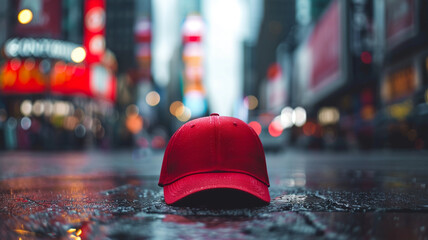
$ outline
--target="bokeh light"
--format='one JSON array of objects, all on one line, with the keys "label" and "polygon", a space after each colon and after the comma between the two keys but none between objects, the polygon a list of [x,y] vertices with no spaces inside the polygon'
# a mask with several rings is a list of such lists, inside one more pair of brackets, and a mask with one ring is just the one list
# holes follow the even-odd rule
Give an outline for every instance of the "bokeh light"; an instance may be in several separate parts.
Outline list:
[{"label": "bokeh light", "polygon": [[372,61],[372,57],[370,53],[366,51],[362,52],[360,57],[362,62],[365,64],[370,64]]},{"label": "bokeh light", "polygon": [[290,107],[286,107],[282,109],[280,117],[280,123],[283,129],[292,127],[293,125],[292,117],[293,113],[293,109]]},{"label": "bokeh light", "polygon": [[315,134],[316,130],[316,126],[315,124],[311,122],[306,122],[308,123],[305,123],[302,129],[304,134],[307,136],[311,136]]},{"label": "bokeh light", "polygon": [[269,134],[273,137],[278,137],[282,134],[283,130],[280,120],[281,119],[277,117],[269,124],[268,129]]},{"label": "bokeh light", "polygon": [[72,61],[76,63],[80,63],[84,61],[86,57],[86,52],[84,48],[82,47],[76,47],[71,53],[71,57]]},{"label": "bokeh light", "polygon": [[151,106],[155,106],[159,104],[160,100],[160,95],[156,91],[152,91],[150,92],[146,95],[146,99],[145,99],[147,104]]},{"label": "bokeh light", "polygon": [[190,119],[192,114],[191,115],[191,110],[189,108],[185,107],[183,107],[184,109],[183,113],[177,116],[177,118],[179,121],[184,122],[188,121]]},{"label": "bokeh light", "polygon": [[260,123],[257,122],[257,121],[253,121],[247,124],[258,134],[256,135],[260,135],[261,131],[262,131],[262,127],[261,127]]},{"label": "bokeh light", "polygon": [[134,105],[136,104],[133,104],[129,105],[126,109],[126,116],[136,115],[139,114],[139,110],[138,106]]},{"label": "bokeh light", "polygon": [[10,60],[10,66],[13,71],[17,71],[21,66],[21,60],[17,58],[14,58]]},{"label": "bokeh light", "polygon": [[291,119],[293,123],[294,124],[298,127],[299,127],[303,126],[306,122],[307,117],[306,110],[301,107],[297,107],[293,110],[292,115],[292,119]]},{"label": "bokeh light", "polygon": [[69,114],[71,109],[69,104],[63,101],[56,101],[53,106],[53,114],[59,116],[65,116]]},{"label": "bokeh light", "polygon": [[86,134],[86,128],[83,124],[79,124],[79,126],[78,124],[74,130],[76,137],[81,138],[83,138]]},{"label": "bokeh light", "polygon": [[44,110],[44,105],[42,101],[40,100],[36,100],[33,105],[32,111],[35,116],[41,116],[43,114]]},{"label": "bokeh light", "polygon": [[23,130],[27,130],[30,129],[30,128],[32,124],[32,122],[30,118],[29,117],[26,117],[22,118],[20,123],[21,127]]},{"label": "bokeh light", "polygon": [[126,116],[125,125],[129,132],[133,133],[131,134],[136,134],[140,132],[143,128],[143,119],[139,114],[139,107],[134,104],[130,104],[126,109]]},{"label": "bokeh light", "polygon": [[28,58],[24,61],[24,65],[23,63],[25,69],[29,71],[33,69],[34,69],[34,68],[36,64],[35,65],[35,60],[32,58]]},{"label": "bokeh light", "polygon": [[78,118],[74,116],[69,116],[64,119],[64,123],[63,125],[66,130],[71,130],[75,129],[77,125],[79,122]]},{"label": "bokeh light", "polygon": [[184,104],[182,102],[178,101],[174,101],[170,106],[170,113],[175,116],[179,116],[183,114],[185,110]]},{"label": "bokeh light", "polygon": [[53,112],[53,103],[50,101],[45,101],[44,104],[44,112],[45,116],[51,116]]},{"label": "bokeh light", "polygon": [[21,113],[25,116],[29,116],[31,114],[32,110],[32,104],[30,100],[24,100],[21,104],[20,109]]},{"label": "bokeh light", "polygon": [[245,107],[246,107],[250,110],[254,110],[258,105],[258,100],[255,96],[251,95],[250,95],[244,98],[244,100]]},{"label": "bokeh light", "polygon": [[31,10],[27,9],[25,9],[21,10],[18,14],[18,21],[22,24],[27,24],[31,22],[33,18],[33,14]]},{"label": "bokeh light", "polygon": [[333,107],[323,107],[325,108],[321,108],[318,114],[318,118],[319,122],[323,125],[334,124],[338,122],[340,117],[340,114],[337,108]]}]

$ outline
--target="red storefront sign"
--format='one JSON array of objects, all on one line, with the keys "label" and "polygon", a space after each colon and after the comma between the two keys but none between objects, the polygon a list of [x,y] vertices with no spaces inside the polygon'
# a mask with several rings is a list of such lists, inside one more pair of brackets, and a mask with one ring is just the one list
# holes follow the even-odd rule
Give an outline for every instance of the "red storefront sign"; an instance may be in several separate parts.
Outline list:
[{"label": "red storefront sign", "polygon": [[1,68],[0,73],[0,90],[2,94],[38,94],[46,92],[46,83],[49,77],[39,72],[39,63],[32,59],[27,59],[23,61],[19,59],[11,59],[4,64]]},{"label": "red storefront sign", "polygon": [[90,97],[103,99],[109,101],[114,102],[116,98],[116,78],[111,72],[101,65],[94,65],[90,67],[83,65],[68,65],[62,62],[57,62],[51,74],[51,91],[53,94],[68,95],[81,95]]},{"label": "red storefront sign", "polygon": [[84,65],[70,65],[63,62],[57,62],[54,66],[51,72],[51,84],[50,89],[53,94],[66,95],[82,95],[91,97],[93,95],[90,89],[89,74],[89,69]]},{"label": "red storefront sign", "polygon": [[309,38],[308,47],[311,53],[312,61],[312,66],[309,83],[309,87],[314,93],[328,87],[329,84],[339,79],[340,69],[340,64],[339,64],[341,44],[340,37],[340,10],[338,1],[334,1],[324,14],[314,29]]},{"label": "red storefront sign", "polygon": [[67,64],[61,61],[56,62],[51,70],[50,74],[43,74],[40,68],[40,63],[31,58],[23,59],[14,58],[6,62],[0,69],[0,90],[1,94],[41,94],[48,93],[57,95],[78,96],[83,96],[95,98],[100,98],[112,102],[116,100],[116,79],[113,73],[100,65],[95,65],[91,69],[83,64],[76,65],[74,64]]}]

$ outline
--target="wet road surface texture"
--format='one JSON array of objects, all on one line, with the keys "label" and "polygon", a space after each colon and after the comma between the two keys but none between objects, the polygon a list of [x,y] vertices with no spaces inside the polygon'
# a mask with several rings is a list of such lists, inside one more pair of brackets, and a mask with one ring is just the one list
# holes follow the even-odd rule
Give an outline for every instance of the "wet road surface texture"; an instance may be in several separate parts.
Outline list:
[{"label": "wet road surface texture", "polygon": [[228,208],[212,209],[168,206],[164,203],[162,188],[157,186],[163,152],[156,153],[145,151],[123,151],[118,152],[19,153],[15,152],[0,153],[0,239],[215,239],[313,239],[428,239],[428,160],[426,153],[382,152],[360,153],[341,153],[288,151],[275,154],[267,154],[267,163],[271,185],[270,190],[272,200],[269,206],[246,208]]}]

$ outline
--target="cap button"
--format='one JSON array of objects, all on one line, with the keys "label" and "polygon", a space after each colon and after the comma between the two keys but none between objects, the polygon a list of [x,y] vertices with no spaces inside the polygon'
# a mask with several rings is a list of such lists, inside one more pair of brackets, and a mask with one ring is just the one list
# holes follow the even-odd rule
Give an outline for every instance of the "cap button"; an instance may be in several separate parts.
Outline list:
[{"label": "cap button", "polygon": [[210,116],[219,116],[219,114],[217,113],[211,113]]}]

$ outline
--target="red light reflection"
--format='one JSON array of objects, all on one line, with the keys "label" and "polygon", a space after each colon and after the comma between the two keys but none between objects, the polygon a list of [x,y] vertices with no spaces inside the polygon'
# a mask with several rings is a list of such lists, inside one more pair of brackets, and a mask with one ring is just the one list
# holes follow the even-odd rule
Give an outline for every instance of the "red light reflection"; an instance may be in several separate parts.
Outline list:
[{"label": "red light reflection", "polygon": [[307,122],[303,127],[303,133],[307,136],[311,136],[315,134],[316,130],[316,126],[315,124],[311,122]]},{"label": "red light reflection", "polygon": [[260,135],[262,128],[260,124],[260,123],[257,122],[257,121],[253,121],[247,124],[258,134],[256,135]]},{"label": "red light reflection", "polygon": [[272,121],[269,125],[268,130],[271,136],[273,137],[277,137],[281,135],[283,131],[283,130],[280,123],[276,121]]},{"label": "red light reflection", "polygon": [[361,53],[361,61],[365,64],[370,64],[372,61],[372,57],[370,53],[366,51],[365,51]]}]

